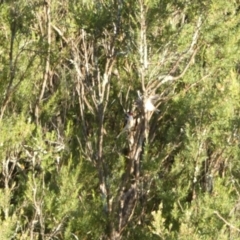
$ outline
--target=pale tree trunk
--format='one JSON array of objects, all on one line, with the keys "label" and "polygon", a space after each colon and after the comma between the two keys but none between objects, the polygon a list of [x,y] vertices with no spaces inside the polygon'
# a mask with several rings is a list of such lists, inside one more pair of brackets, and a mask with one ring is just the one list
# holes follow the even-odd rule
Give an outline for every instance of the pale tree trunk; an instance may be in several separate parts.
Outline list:
[{"label": "pale tree trunk", "polygon": [[[47,0],[45,3],[45,15],[44,17],[45,21],[45,25],[43,28],[47,32],[41,34],[48,36],[47,37],[47,48],[45,60],[45,68],[43,74],[43,79],[40,92],[39,94],[35,108],[35,116],[36,124],[40,123],[39,122],[40,108],[41,102],[44,96],[45,91],[46,91],[47,82],[49,79],[50,71],[50,67],[51,47],[51,23],[51,0]],[[39,20],[39,28],[42,29],[42,24],[41,20]]]}]

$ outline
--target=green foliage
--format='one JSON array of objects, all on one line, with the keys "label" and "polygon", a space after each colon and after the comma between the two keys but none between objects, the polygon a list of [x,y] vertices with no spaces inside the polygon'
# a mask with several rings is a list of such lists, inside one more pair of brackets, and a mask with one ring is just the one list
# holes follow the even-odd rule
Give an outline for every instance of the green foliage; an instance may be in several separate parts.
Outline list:
[{"label": "green foliage", "polygon": [[[3,1],[0,5],[0,165],[0,239],[117,239],[114,234],[119,233],[121,239],[239,239],[239,216],[240,169],[239,158],[240,65],[239,54],[240,33],[239,22],[239,4],[235,1],[165,1],[152,0],[126,1],[55,1],[45,2],[20,0],[16,1]],[[138,89],[142,92],[153,82],[159,83],[153,92],[161,96],[157,112],[153,112],[149,125],[149,138],[134,154],[130,150],[127,131],[117,138],[123,124],[124,112],[134,109]],[[125,200],[129,205],[133,204],[126,226],[119,228],[124,210],[124,195],[136,184],[136,201]],[[139,156],[139,176],[135,179],[136,165],[132,166],[130,161],[137,162]],[[175,80],[160,84],[165,75],[171,75]],[[142,56],[146,57],[147,66],[143,67]],[[143,118],[142,112],[136,109],[136,115]]]},{"label": "green foliage", "polygon": [[17,218],[14,214],[14,216],[8,218],[4,221],[0,221],[1,227],[0,234],[1,232],[1,238],[4,239],[9,239],[14,236],[15,236],[14,234],[15,230],[17,227]]}]

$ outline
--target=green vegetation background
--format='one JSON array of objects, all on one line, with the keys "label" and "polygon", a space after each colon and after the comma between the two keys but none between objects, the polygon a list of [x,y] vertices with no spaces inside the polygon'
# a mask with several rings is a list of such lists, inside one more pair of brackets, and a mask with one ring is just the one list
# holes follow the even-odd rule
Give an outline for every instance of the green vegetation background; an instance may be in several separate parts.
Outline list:
[{"label": "green vegetation background", "polygon": [[[240,239],[240,151],[239,147],[240,107],[240,2],[236,0],[191,1],[187,0],[106,0],[102,1],[52,0],[3,0],[0,4],[0,233],[1,239],[192,239]],[[139,193],[123,228],[119,227],[121,208],[120,189],[127,189],[130,183],[123,180],[128,160],[126,133],[115,139],[121,130],[124,119],[124,110],[130,109],[137,97],[137,90],[144,91],[142,82],[160,81],[166,75],[181,76],[174,81],[162,84],[156,88],[156,93],[163,95],[158,107],[160,113],[154,112],[149,125],[153,138],[142,147]],[[103,181],[108,190],[103,189]],[[193,38],[198,33],[197,39]]]}]

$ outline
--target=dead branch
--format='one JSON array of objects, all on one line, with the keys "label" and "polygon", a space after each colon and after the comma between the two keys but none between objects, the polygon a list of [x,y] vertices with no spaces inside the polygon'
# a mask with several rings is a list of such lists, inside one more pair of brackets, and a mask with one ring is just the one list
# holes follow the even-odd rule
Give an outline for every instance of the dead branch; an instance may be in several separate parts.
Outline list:
[{"label": "dead branch", "polygon": [[240,229],[236,227],[230,223],[219,214],[218,211],[214,211],[213,213],[217,215],[217,217],[223,221],[226,225],[235,230],[238,232],[240,232]]},{"label": "dead branch", "polygon": [[47,83],[48,78],[49,80],[50,67],[50,63],[51,45],[51,0],[48,0],[47,4],[45,4],[46,23],[47,35],[47,53],[45,63],[45,69],[43,75],[43,80],[39,97],[38,98],[35,108],[35,112],[36,122],[38,125],[40,102],[41,102],[44,95]]}]

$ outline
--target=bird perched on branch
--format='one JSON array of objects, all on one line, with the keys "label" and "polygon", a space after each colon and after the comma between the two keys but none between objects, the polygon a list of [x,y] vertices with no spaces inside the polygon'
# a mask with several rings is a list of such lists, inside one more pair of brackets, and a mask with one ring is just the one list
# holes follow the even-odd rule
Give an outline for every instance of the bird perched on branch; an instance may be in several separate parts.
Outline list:
[{"label": "bird perched on branch", "polygon": [[137,91],[138,97],[138,99],[136,101],[137,107],[140,109],[144,108],[144,111],[147,112],[152,112],[154,111],[159,112],[159,110],[155,107],[153,102],[158,100],[159,96],[160,95],[151,95],[147,97],[145,97],[145,100],[142,94],[141,95],[140,91]]},{"label": "bird perched on branch", "polygon": [[133,129],[135,125],[135,120],[133,116],[133,113],[131,112],[127,112],[126,115],[125,124],[123,130],[118,134],[117,139],[122,133],[131,131],[131,129]]}]

